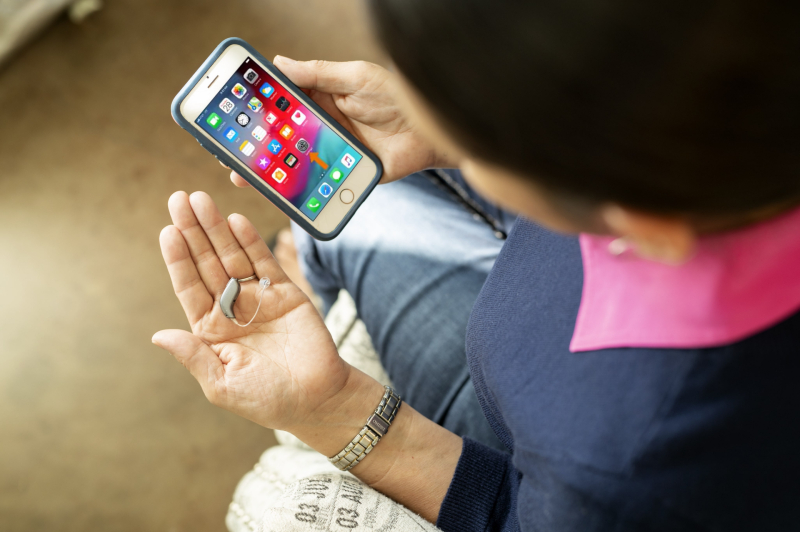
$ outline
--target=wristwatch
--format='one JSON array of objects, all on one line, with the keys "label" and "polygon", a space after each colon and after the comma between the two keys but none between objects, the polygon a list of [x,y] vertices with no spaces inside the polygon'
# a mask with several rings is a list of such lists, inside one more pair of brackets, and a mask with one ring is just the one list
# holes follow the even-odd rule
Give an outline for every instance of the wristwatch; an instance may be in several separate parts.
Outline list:
[{"label": "wristwatch", "polygon": [[385,386],[385,393],[374,413],[368,418],[364,427],[344,449],[328,460],[339,469],[345,471],[349,470],[363,460],[367,455],[387,432],[402,402],[401,398],[389,386]]}]

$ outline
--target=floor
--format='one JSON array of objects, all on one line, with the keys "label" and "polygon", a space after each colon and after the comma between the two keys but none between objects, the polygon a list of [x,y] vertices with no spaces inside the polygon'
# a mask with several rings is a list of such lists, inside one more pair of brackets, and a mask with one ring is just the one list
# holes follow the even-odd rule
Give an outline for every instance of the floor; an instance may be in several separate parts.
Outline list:
[{"label": "floor", "polygon": [[360,2],[354,0],[287,2],[280,0],[106,0],[104,9],[78,26],[62,17],[0,72],[0,266],[0,436],[0,530],[220,530],[235,484],[274,440],[271,432],[208,404],[196,383],[181,365],[148,341],[157,329],[187,326],[162,263],[156,237],[169,220],[165,204],[171,191],[207,190],[224,211],[247,214],[267,239],[288,222],[283,215],[253,191],[233,188],[222,168],[170,119],[169,105],[173,96],[219,41],[231,35],[242,36],[268,57],[278,53],[297,58],[384,60],[369,35]]}]

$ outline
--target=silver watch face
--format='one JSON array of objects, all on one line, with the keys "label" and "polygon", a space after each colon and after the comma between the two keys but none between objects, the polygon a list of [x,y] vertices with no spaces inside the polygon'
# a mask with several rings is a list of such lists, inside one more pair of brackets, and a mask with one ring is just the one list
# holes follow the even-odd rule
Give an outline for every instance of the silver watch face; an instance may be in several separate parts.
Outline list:
[{"label": "silver watch face", "polygon": [[384,420],[377,414],[373,414],[367,421],[367,426],[380,436],[383,437],[386,433],[388,429],[388,423]]}]

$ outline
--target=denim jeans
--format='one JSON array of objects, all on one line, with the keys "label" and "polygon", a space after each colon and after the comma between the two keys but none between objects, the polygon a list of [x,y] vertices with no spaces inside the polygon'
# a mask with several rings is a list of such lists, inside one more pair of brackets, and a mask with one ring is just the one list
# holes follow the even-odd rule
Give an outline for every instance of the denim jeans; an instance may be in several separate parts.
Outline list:
[{"label": "denim jeans", "polygon": [[516,217],[491,205],[468,187],[458,172],[437,170],[411,175],[400,181],[377,187],[337,238],[328,242],[318,242],[294,225],[293,232],[303,272],[328,309],[342,287],[350,293],[386,370],[404,401],[429,418],[460,436],[466,436],[499,449],[503,448],[486,421],[478,402],[468,371],[464,347],[466,327],[473,304],[504,242],[504,235]]}]

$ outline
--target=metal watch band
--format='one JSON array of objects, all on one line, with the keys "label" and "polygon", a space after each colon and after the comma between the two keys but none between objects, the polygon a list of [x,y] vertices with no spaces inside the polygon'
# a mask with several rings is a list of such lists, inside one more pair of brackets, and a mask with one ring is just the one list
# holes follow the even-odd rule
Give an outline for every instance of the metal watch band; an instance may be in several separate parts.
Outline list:
[{"label": "metal watch band", "polygon": [[328,460],[340,470],[346,471],[352,468],[364,459],[367,455],[387,432],[402,402],[401,398],[395,394],[391,387],[386,386],[384,395],[375,411],[367,420],[366,424],[348,445],[340,452],[334,456]]}]

